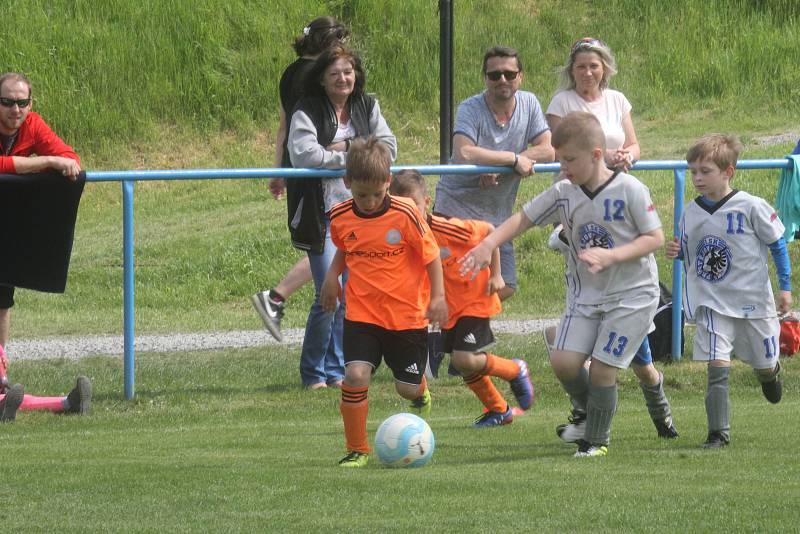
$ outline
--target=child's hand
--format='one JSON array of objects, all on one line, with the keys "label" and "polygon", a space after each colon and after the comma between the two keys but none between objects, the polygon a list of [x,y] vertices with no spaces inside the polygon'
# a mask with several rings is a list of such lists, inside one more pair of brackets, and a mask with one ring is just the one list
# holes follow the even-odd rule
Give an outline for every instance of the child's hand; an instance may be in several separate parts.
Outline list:
[{"label": "child's hand", "polygon": [[320,289],[320,304],[325,312],[335,312],[340,294],[341,290],[337,276],[326,276]]},{"label": "child's hand", "polygon": [[792,296],[790,291],[782,290],[778,292],[777,305],[778,310],[779,314],[788,314],[791,310],[792,300]]},{"label": "child's hand", "polygon": [[600,247],[592,247],[579,252],[579,259],[588,265],[591,273],[596,274],[615,263],[614,253],[611,249],[607,249]]},{"label": "child's hand", "polygon": [[447,324],[448,316],[449,311],[444,296],[440,296],[438,297],[431,297],[426,316],[429,321],[432,325],[439,325],[440,327]]},{"label": "child's hand", "polygon": [[463,257],[457,261],[461,266],[459,270],[460,276],[473,280],[477,275],[479,271],[489,266],[492,254],[492,249],[482,241],[481,243],[471,250]]},{"label": "child's hand", "polygon": [[673,241],[668,241],[665,246],[665,254],[666,258],[675,260],[679,256],[680,252],[680,245],[677,237],[673,237]]},{"label": "child's hand", "polygon": [[499,272],[498,274],[493,274],[489,279],[487,287],[487,295],[491,295],[502,290],[505,286],[505,282]]},{"label": "child's hand", "polygon": [[497,186],[498,182],[499,174],[493,173],[488,174],[483,174],[479,176],[479,187],[482,189],[491,189]]}]

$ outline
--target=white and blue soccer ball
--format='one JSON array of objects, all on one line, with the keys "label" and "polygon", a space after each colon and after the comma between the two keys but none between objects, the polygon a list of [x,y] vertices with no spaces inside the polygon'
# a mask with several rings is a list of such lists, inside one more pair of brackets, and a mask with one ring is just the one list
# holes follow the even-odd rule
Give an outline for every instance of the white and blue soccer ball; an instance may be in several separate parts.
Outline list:
[{"label": "white and blue soccer ball", "polygon": [[407,413],[394,414],[385,420],[377,430],[374,449],[379,459],[384,465],[392,467],[419,467],[428,463],[433,455],[435,444],[433,432],[425,420],[413,414]]}]

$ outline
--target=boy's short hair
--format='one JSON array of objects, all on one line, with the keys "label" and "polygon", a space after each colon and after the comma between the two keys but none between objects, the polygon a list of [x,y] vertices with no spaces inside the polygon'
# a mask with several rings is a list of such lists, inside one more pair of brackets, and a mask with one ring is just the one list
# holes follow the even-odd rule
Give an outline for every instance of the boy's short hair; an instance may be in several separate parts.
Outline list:
[{"label": "boy's short hair", "polygon": [[389,190],[390,193],[397,196],[408,197],[417,194],[427,195],[427,185],[423,176],[416,169],[404,169],[394,174]]},{"label": "boy's short hair", "polygon": [[588,150],[592,150],[598,148],[605,150],[606,144],[606,138],[599,120],[592,113],[577,111],[568,114],[562,119],[554,131],[552,137],[552,145],[554,149],[558,149],[568,143],[577,143],[580,147]]},{"label": "boy's short hair", "polygon": [[381,184],[390,179],[391,171],[391,155],[389,149],[374,136],[370,136],[366,138],[357,138],[351,144],[347,153],[346,176],[351,181]]},{"label": "boy's short hair", "polygon": [[686,161],[690,163],[704,159],[710,159],[722,170],[726,169],[730,166],[735,166],[743,146],[738,137],[733,134],[725,134],[716,133],[703,136],[691,146],[686,156]]}]

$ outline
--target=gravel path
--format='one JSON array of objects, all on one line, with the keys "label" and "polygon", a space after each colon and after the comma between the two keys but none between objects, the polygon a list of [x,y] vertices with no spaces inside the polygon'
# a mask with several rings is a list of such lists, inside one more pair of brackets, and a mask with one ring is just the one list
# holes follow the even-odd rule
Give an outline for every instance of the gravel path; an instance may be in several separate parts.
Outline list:
[{"label": "gravel path", "polygon": [[[15,360],[60,358],[75,359],[88,356],[103,356],[116,357],[123,354],[123,335],[103,335],[101,336],[78,336],[36,339],[12,339],[7,346],[9,355]],[[135,339],[135,352],[174,352],[267,346],[279,344],[264,330],[253,331],[214,332],[210,333],[185,333],[154,335],[137,335]],[[534,319],[530,320],[500,320],[491,322],[494,333],[532,334],[540,331],[547,326],[557,324],[557,319]],[[284,345],[298,345],[302,343],[304,329],[297,328],[284,330]]]}]

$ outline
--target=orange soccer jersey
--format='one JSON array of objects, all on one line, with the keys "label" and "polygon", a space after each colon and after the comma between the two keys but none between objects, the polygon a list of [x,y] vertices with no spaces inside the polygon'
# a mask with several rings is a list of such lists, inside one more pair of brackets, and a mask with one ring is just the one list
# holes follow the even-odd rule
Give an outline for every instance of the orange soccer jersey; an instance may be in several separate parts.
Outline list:
[{"label": "orange soccer jersey", "polygon": [[462,277],[459,273],[460,266],[456,261],[478,244],[488,235],[490,227],[488,223],[476,220],[464,220],[433,215],[429,219],[429,224],[440,248],[444,277],[446,299],[449,311],[448,323],[444,328],[451,329],[461,317],[472,317],[487,318],[501,312],[500,300],[496,293],[490,295],[486,294],[490,273],[489,269],[482,269],[474,280]]},{"label": "orange soccer jersey", "polygon": [[332,239],[337,248],[344,252],[349,273],[346,288],[346,316],[348,320],[374,324],[390,330],[404,330],[422,328],[428,324],[425,316],[430,294],[426,266],[439,256],[439,249],[430,229],[411,200],[388,195],[383,209],[368,215],[360,213],[352,199],[334,206],[330,213]]}]

